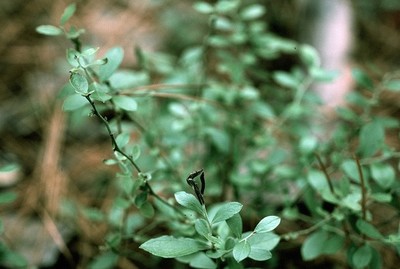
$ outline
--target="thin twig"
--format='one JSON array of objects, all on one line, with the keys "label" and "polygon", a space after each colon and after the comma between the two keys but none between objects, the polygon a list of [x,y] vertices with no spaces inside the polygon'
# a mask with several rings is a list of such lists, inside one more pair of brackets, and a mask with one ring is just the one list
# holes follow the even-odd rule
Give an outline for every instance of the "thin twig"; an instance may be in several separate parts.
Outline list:
[{"label": "thin twig", "polygon": [[366,220],[366,210],[367,196],[367,192],[366,188],[365,181],[362,170],[359,158],[355,155],[354,156],[356,162],[360,180],[361,188],[361,192],[362,198],[361,202],[362,212],[362,216],[363,220]]},{"label": "thin twig", "polygon": [[[132,157],[128,155],[123,151],[120,149],[115,139],[115,137],[106,118],[102,115],[99,112],[95,104],[91,98],[90,99],[90,95],[87,95],[83,97],[85,97],[91,105],[93,109],[93,113],[101,120],[106,127],[108,133],[110,137],[114,153],[115,152],[117,152],[126,157],[128,161],[132,164],[138,173],[141,173],[141,169],[139,167],[132,158]],[[162,198],[156,193],[154,191],[148,182],[149,181],[145,181],[144,183],[146,188],[147,188],[149,194],[153,196],[160,201],[166,205],[170,207],[182,215],[184,215],[182,211],[178,208],[172,205],[166,201]]]},{"label": "thin twig", "polygon": [[332,194],[335,195],[334,189],[331,178],[330,177],[327,171],[327,169],[325,165],[319,155],[316,153],[315,155],[321,168],[322,172],[323,172],[328,183],[329,188]]}]

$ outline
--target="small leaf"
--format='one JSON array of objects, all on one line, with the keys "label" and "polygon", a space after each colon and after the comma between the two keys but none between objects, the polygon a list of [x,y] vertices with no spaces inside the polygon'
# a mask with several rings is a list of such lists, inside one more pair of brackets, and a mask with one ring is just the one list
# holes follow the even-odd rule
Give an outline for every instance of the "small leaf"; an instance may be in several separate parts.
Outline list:
[{"label": "small leaf", "polygon": [[302,45],[299,50],[300,56],[300,57],[303,62],[308,68],[317,67],[320,65],[320,58],[318,53],[316,49],[313,47],[309,45]]},{"label": "small leaf", "polygon": [[157,238],[151,239],[140,245],[139,249],[140,248],[145,250],[156,256],[159,256],[165,258],[174,258],[191,254],[206,249],[208,246],[197,241],[191,238],[177,238],[170,236],[162,236]]},{"label": "small leaf", "polygon": [[226,220],[227,223],[232,232],[235,237],[240,239],[243,231],[242,232],[243,226],[242,219],[239,213],[238,213],[236,214],[235,214],[230,218]]},{"label": "small leaf", "polygon": [[395,79],[393,80],[387,81],[384,83],[384,87],[389,90],[395,92],[399,92],[400,90],[400,79]]},{"label": "small leaf", "polygon": [[118,89],[127,89],[139,86],[145,85],[149,83],[149,77],[148,73],[144,72],[133,71],[123,70],[119,70],[114,73],[109,77],[109,81],[112,87]]},{"label": "small leaf", "polygon": [[323,254],[323,248],[326,243],[326,241],[328,238],[328,234],[324,231],[317,231],[307,237],[303,244],[301,248],[301,253],[304,260],[307,261],[314,259],[322,254]]},{"label": "small leaf", "polygon": [[195,229],[197,232],[199,234],[207,238],[211,233],[211,230],[210,232],[209,227],[206,220],[204,219],[200,219],[200,218],[195,221]]},{"label": "small leaf", "polygon": [[63,26],[74,14],[76,10],[76,5],[77,4],[73,3],[69,5],[65,8],[65,9],[62,16],[61,15],[60,24],[61,25]]},{"label": "small leaf", "polygon": [[296,89],[300,83],[299,82],[292,74],[286,72],[280,71],[276,71],[275,73],[274,71],[273,77],[276,82],[282,86],[294,89]]},{"label": "small leaf", "polygon": [[184,207],[203,215],[204,211],[200,203],[194,196],[194,195],[182,191],[175,193],[175,198],[178,203]]},{"label": "small leaf", "polygon": [[371,248],[369,245],[365,244],[357,249],[353,254],[352,257],[352,262],[356,269],[357,268],[363,268],[367,266],[370,262],[372,257],[372,253]]},{"label": "small leaf", "polygon": [[151,218],[153,217],[155,212],[154,208],[150,202],[146,201],[147,202],[143,203],[139,209],[141,214],[145,217],[147,218]]},{"label": "small leaf", "polygon": [[63,104],[63,110],[66,111],[72,111],[80,108],[88,104],[87,100],[84,100],[86,99],[81,96],[83,95],[78,94],[74,94],[69,96],[65,99],[65,100]]},{"label": "small leaf", "polygon": [[266,10],[264,6],[259,4],[254,4],[245,8],[241,11],[240,15],[243,20],[251,20],[256,19],[264,15]]},{"label": "small leaf", "polygon": [[356,223],[357,228],[361,231],[360,232],[369,237],[373,239],[382,239],[383,237],[381,233],[371,224],[367,222],[362,219],[358,219]]},{"label": "small leaf", "polygon": [[106,53],[107,62],[106,64],[99,67],[99,78],[103,81],[107,80],[118,68],[122,61],[124,56],[124,52],[122,48],[120,47],[115,47],[111,49]]},{"label": "small leaf", "polygon": [[210,127],[210,128],[205,129],[205,133],[211,138],[211,140],[218,150],[224,153],[226,153],[229,151],[230,143],[230,136],[223,130],[222,130],[215,128]]},{"label": "small leaf", "polygon": [[372,177],[377,184],[384,189],[387,189],[391,187],[394,183],[396,178],[395,171],[391,165],[387,164],[379,163],[374,163],[376,164],[372,164],[370,168]]},{"label": "small leaf", "polygon": [[76,93],[83,95],[87,95],[88,93],[89,85],[87,80],[85,76],[81,75],[81,74],[76,72],[72,72],[70,76],[70,82],[71,84],[74,88]]},{"label": "small leaf", "polygon": [[130,138],[130,133],[128,132],[123,132],[119,134],[118,135],[115,139],[118,146],[118,147],[122,148],[126,146],[129,142]]},{"label": "small leaf", "polygon": [[251,247],[247,240],[242,240],[234,246],[232,254],[236,261],[239,262],[243,260],[249,256],[251,249]]},{"label": "small leaf", "polygon": [[368,75],[363,71],[360,69],[353,69],[352,71],[352,75],[355,80],[357,83],[357,84],[370,90],[372,90],[374,86],[372,81]]},{"label": "small leaf", "polygon": [[259,233],[264,233],[269,232],[273,230],[279,225],[281,220],[279,217],[275,216],[268,216],[264,218],[257,224],[257,225],[254,230],[254,232]]},{"label": "small leaf", "polygon": [[121,109],[129,111],[136,111],[137,109],[137,103],[133,97],[118,95],[119,96],[114,96],[112,99],[115,105]]},{"label": "small leaf", "polygon": [[194,268],[211,269],[215,269],[217,268],[217,264],[211,259],[203,252],[197,252],[199,253],[195,253],[193,257],[191,259],[189,265]]},{"label": "small leaf", "polygon": [[226,220],[230,218],[234,215],[238,213],[239,213],[243,206],[243,205],[237,202],[228,202],[230,203],[226,203],[221,206],[216,213],[212,221],[212,223],[218,223],[218,222]]},{"label": "small leaf", "polygon": [[119,255],[111,251],[107,251],[109,252],[104,253],[99,256],[96,257],[93,261],[89,263],[88,268],[91,269],[108,269],[115,268],[116,265],[118,261]]},{"label": "small leaf", "polygon": [[363,126],[361,129],[359,136],[360,141],[359,142],[358,151],[362,156],[367,157],[373,156],[377,151],[381,149],[385,139],[385,131],[383,127],[379,122],[375,120]]},{"label": "small leaf", "polygon": [[1,192],[0,195],[0,205],[14,202],[15,201],[17,197],[17,193],[13,191],[7,191],[5,192]]},{"label": "small leaf", "polygon": [[58,27],[51,25],[41,25],[36,28],[36,31],[41,34],[51,36],[55,36],[63,34],[63,30]]},{"label": "small leaf", "polygon": [[256,233],[251,236],[248,240],[248,241],[252,248],[259,248],[264,249],[269,251],[273,249],[277,246],[280,241],[280,236],[277,235],[271,232],[267,232],[269,233]]},{"label": "small leaf", "polygon": [[271,252],[267,250],[262,248],[258,248],[251,246],[251,250],[249,255],[249,259],[250,258],[257,261],[264,261],[269,259],[273,257],[272,256]]},{"label": "small leaf", "polygon": [[197,12],[205,14],[209,14],[213,12],[214,11],[214,7],[210,4],[206,2],[200,1],[194,3],[193,7]]},{"label": "small leaf", "polygon": [[320,193],[324,192],[329,190],[329,187],[328,182],[325,176],[322,172],[315,170],[310,170],[308,174],[307,179],[308,182],[314,190]]}]

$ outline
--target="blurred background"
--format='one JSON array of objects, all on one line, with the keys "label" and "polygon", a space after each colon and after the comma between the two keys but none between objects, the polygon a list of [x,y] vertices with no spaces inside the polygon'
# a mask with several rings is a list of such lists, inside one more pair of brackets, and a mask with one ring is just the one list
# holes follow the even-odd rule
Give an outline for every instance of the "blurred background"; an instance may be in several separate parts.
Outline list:
[{"label": "blurred background", "polygon": [[[91,127],[91,122],[86,121],[83,129],[79,124],[71,125],[69,115],[62,111],[62,98],[58,98],[60,90],[68,81],[68,65],[65,60],[65,51],[70,45],[62,38],[48,38],[35,32],[36,27],[43,24],[57,24],[64,9],[70,2],[65,0],[2,0],[0,4],[0,104],[0,192],[17,193],[17,198],[13,203],[1,205],[1,217],[5,232],[0,239],[26,258],[31,264],[41,268],[68,268],[68,257],[74,257],[83,267],[98,252],[106,230],[106,225],[92,223],[84,218],[77,222],[74,230],[55,220],[64,197],[86,206],[102,208],[108,207],[115,190],[108,188],[115,172],[115,168],[103,165],[103,160],[112,154],[108,138],[97,132],[97,127]],[[328,16],[336,9],[317,0],[287,0],[283,1],[264,1],[267,11],[266,19],[272,31],[284,37],[313,44],[321,52],[323,63],[329,68],[347,69],[353,66],[362,66],[372,73],[399,69],[400,58],[400,2],[396,0],[345,1],[331,0],[337,4],[337,16]],[[193,1],[165,0],[114,0],[83,0],[77,2],[77,12],[70,23],[86,29],[83,42],[100,48],[100,55],[117,44],[125,49],[124,67],[135,66],[136,60],[133,48],[138,47],[145,51],[165,51],[177,55],[186,47],[202,40],[206,31],[198,25],[207,26],[206,22],[192,11]],[[400,115],[400,96],[387,96],[381,109]],[[338,87],[345,92],[353,88],[350,76],[345,77]],[[333,107],[342,102],[342,97],[326,96],[326,102]],[[128,261],[120,261],[119,268],[138,268]],[[337,51],[336,59],[328,59]],[[280,65],[289,64],[283,61]]]}]

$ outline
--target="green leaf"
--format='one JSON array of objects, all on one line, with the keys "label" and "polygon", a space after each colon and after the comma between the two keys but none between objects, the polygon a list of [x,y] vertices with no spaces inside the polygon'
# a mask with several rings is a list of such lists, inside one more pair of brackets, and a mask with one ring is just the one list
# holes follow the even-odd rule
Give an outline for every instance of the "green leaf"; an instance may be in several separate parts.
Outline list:
[{"label": "green leaf", "polygon": [[193,3],[193,7],[197,12],[205,14],[209,14],[213,12],[214,12],[214,7],[210,4],[206,2],[200,1]]},{"label": "green leaf", "polygon": [[260,4],[254,4],[245,8],[241,11],[240,15],[243,20],[251,20],[256,19],[264,15],[266,11],[264,6]]},{"label": "green leaf", "polygon": [[379,122],[375,120],[367,124],[362,127],[359,136],[359,140],[358,152],[364,157],[370,157],[374,155],[377,151],[381,149],[385,139],[385,131],[383,127]]},{"label": "green leaf", "polygon": [[238,262],[240,262],[249,256],[251,249],[251,247],[247,240],[243,240],[239,242],[234,246],[232,254],[233,254],[234,259]]},{"label": "green leaf", "polygon": [[184,207],[196,212],[202,215],[204,214],[204,210],[200,203],[195,197],[194,195],[182,191],[175,193],[175,198],[178,203]]},{"label": "green leaf", "polygon": [[197,241],[191,238],[177,238],[170,236],[162,236],[157,238],[151,239],[140,245],[139,249],[140,248],[145,250],[156,256],[159,256],[165,258],[174,258],[191,254],[206,249],[208,246]]},{"label": "green leaf", "polygon": [[51,36],[55,36],[63,34],[63,30],[58,27],[51,25],[41,25],[36,28],[36,31],[41,34]]},{"label": "green leaf", "polygon": [[151,218],[153,217],[155,212],[154,208],[150,202],[146,201],[141,205],[139,209],[141,214],[145,217],[147,218]]},{"label": "green leaf", "polygon": [[365,244],[357,249],[353,254],[352,257],[352,262],[355,268],[363,268],[367,266],[370,262],[372,257],[372,253],[371,248],[369,245]]},{"label": "green leaf", "polygon": [[269,251],[275,248],[278,244],[280,240],[279,236],[271,232],[267,232],[269,233],[257,233],[253,234],[249,239],[248,237],[248,241],[252,248],[256,248],[268,250]]},{"label": "green leaf", "polygon": [[80,108],[88,104],[87,100],[84,98],[79,94],[75,94],[68,96],[65,100],[63,104],[63,110],[66,111],[72,111]]},{"label": "green leaf", "polygon": [[374,163],[376,164],[372,164],[370,168],[372,177],[377,184],[384,189],[388,189],[394,184],[396,177],[394,168],[391,165],[382,163]]},{"label": "green leaf", "polygon": [[77,4],[73,3],[69,5],[65,8],[65,9],[61,17],[60,21],[60,25],[62,25],[62,26],[72,17],[76,10],[76,5]]},{"label": "green leaf", "polygon": [[395,79],[393,80],[387,81],[384,83],[384,87],[389,90],[395,92],[399,92],[400,90],[400,79]]},{"label": "green leaf", "polygon": [[323,253],[326,254],[330,255],[334,254],[343,249],[343,246],[345,241],[344,237],[336,234],[329,234],[329,236],[325,244],[323,249]]},{"label": "green leaf", "polygon": [[296,89],[300,83],[299,82],[292,74],[286,72],[280,71],[275,71],[273,75],[274,80],[280,85],[286,87],[294,89]]},{"label": "green leaf", "polygon": [[106,54],[107,62],[106,64],[99,67],[99,71],[98,75],[102,82],[106,80],[117,70],[119,66],[122,62],[124,56],[124,52],[122,48],[120,47],[114,47],[109,50]]},{"label": "green leaf", "polygon": [[203,252],[198,252],[196,253],[175,258],[180,262],[189,264],[191,268],[213,269],[214,269],[218,268],[217,267],[216,263],[208,256]]},{"label": "green leaf", "polygon": [[230,218],[226,220],[226,222],[235,237],[240,239],[243,231],[243,227],[242,219],[239,213],[238,213],[236,214],[235,214]]},{"label": "green leaf", "polygon": [[329,191],[329,186],[327,180],[325,176],[321,171],[315,170],[310,170],[308,174],[307,179],[308,182],[314,190],[320,193],[327,191]]},{"label": "green leaf", "polygon": [[118,135],[115,139],[118,146],[118,147],[122,148],[126,146],[129,142],[130,138],[130,133],[128,132],[123,132],[119,134]]},{"label": "green leaf", "polygon": [[199,219],[201,218],[197,219],[196,218],[195,225],[195,230],[196,230],[198,234],[207,238],[210,234],[211,236],[211,232],[208,225],[207,221],[204,219]]},{"label": "green leaf", "polygon": [[361,233],[373,239],[383,239],[383,237],[381,233],[371,224],[367,222],[362,219],[358,219],[356,223],[356,227],[359,229]]},{"label": "green leaf", "polygon": [[93,261],[89,263],[88,268],[91,269],[110,269],[115,268],[116,265],[118,261],[119,256],[116,253],[109,251],[105,253],[104,253],[99,256],[96,257]]},{"label": "green leaf", "polygon": [[251,246],[251,250],[249,255],[249,259],[250,258],[257,261],[264,261],[269,259],[272,258],[272,255],[270,251],[262,248],[259,248]]},{"label": "green leaf", "polygon": [[[353,160],[344,160],[341,165],[341,168],[347,176],[357,182],[360,182],[360,179],[357,165],[355,161]],[[367,172],[365,168],[362,168],[362,172],[364,176]]]},{"label": "green leaf", "polygon": [[229,202],[224,204],[223,204],[218,210],[213,218],[211,222],[214,223],[218,223],[218,222],[226,220],[230,218],[236,214],[239,213],[243,206],[243,205],[237,202]]},{"label": "green leaf", "polygon": [[322,254],[323,254],[323,250],[324,246],[325,245],[328,238],[328,234],[324,231],[317,231],[307,237],[303,244],[301,248],[301,252],[303,259],[303,260],[308,261],[316,258]]},{"label": "green leaf", "polygon": [[92,221],[94,221],[99,222],[104,220],[104,213],[100,210],[96,208],[83,208],[81,211],[84,216],[88,219]]},{"label": "green leaf", "polygon": [[301,45],[299,49],[300,57],[302,61],[308,68],[317,67],[320,65],[320,58],[318,53],[316,49],[313,47],[309,45]]},{"label": "green leaf", "polygon": [[28,263],[26,259],[20,254],[9,249],[5,246],[4,247],[4,243],[0,243],[1,252],[0,263],[0,264],[6,268],[28,268]]},{"label": "green leaf", "polygon": [[361,209],[360,200],[361,202],[361,193],[351,193],[346,196],[340,201],[342,205],[354,211],[360,211]]},{"label": "green leaf", "polygon": [[78,58],[80,55],[80,53],[74,49],[70,48],[68,48],[66,52],[66,58],[70,65],[72,65],[74,67],[78,67],[79,65]]},{"label": "green leaf", "polygon": [[149,77],[148,73],[144,72],[137,72],[125,70],[121,70],[114,73],[109,77],[109,81],[112,87],[116,89],[126,89],[133,88],[139,86],[145,85],[149,83]]},{"label": "green leaf", "polygon": [[275,216],[266,216],[268,217],[264,217],[256,226],[254,230],[254,232],[259,233],[264,233],[269,232],[273,230],[279,225],[281,220],[279,217]]},{"label": "green leaf", "polygon": [[223,130],[222,130],[215,128],[211,128],[211,127],[205,129],[205,133],[211,138],[211,140],[218,150],[224,153],[226,153],[229,151],[230,143],[230,138],[228,134]]},{"label": "green leaf", "polygon": [[368,75],[363,71],[360,69],[353,69],[352,71],[352,75],[358,85],[366,88],[370,90],[372,90],[374,86],[372,81]]},{"label": "green leaf", "polygon": [[221,14],[226,14],[235,11],[239,7],[240,3],[240,1],[236,0],[220,0],[222,1],[217,1],[215,7],[216,12],[220,13]]},{"label": "green leaf", "polygon": [[71,84],[74,88],[76,93],[83,95],[85,95],[84,96],[89,94],[88,90],[89,88],[89,84],[85,76],[81,75],[81,74],[76,72],[72,72],[69,80]]},{"label": "green leaf", "polygon": [[0,205],[5,204],[11,203],[15,201],[17,198],[17,193],[13,191],[5,191],[0,193]]},{"label": "green leaf", "polygon": [[118,96],[114,96],[112,99],[114,103],[118,108],[128,111],[136,111],[137,109],[137,103],[133,97],[126,96],[122,95],[116,95]]}]

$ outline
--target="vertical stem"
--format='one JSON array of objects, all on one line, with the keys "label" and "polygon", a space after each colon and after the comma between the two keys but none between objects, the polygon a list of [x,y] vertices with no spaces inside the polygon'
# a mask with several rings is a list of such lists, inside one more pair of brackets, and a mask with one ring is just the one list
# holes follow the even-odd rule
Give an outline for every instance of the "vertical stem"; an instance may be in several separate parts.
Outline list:
[{"label": "vertical stem", "polygon": [[329,188],[332,194],[335,195],[334,189],[331,178],[330,177],[327,171],[327,169],[323,162],[322,161],[322,160],[318,154],[315,154],[322,171],[323,171],[323,172],[328,183]]},{"label": "vertical stem", "polygon": [[355,154],[354,157],[356,161],[356,162],[359,175],[361,187],[361,192],[362,198],[361,202],[362,210],[362,216],[363,220],[366,220],[366,209],[367,197],[367,193],[364,176],[363,175],[362,168],[359,159]]}]

